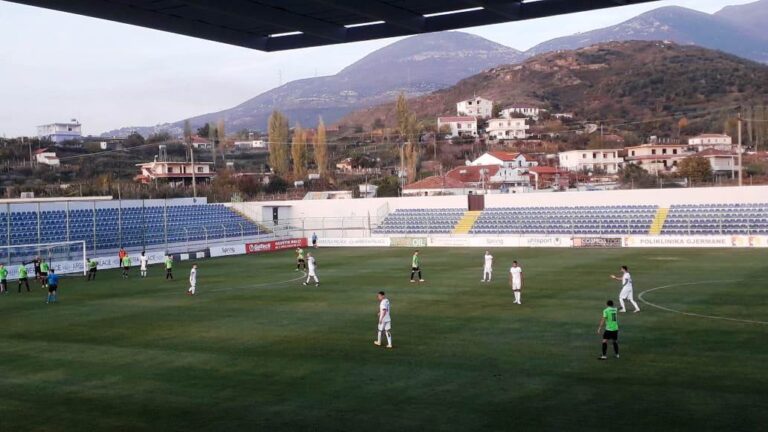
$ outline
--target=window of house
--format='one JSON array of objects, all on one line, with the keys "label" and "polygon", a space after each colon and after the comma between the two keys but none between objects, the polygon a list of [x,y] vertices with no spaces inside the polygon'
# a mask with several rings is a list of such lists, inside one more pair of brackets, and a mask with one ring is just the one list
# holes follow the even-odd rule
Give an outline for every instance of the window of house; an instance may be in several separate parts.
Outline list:
[{"label": "window of house", "polygon": [[583,153],[582,156],[583,159],[586,159],[587,155],[586,157],[586,153]]},{"label": "window of house", "polygon": [[597,152],[593,152],[592,154],[592,158],[595,159],[597,158]]},{"label": "window of house", "polygon": [[673,149],[673,154],[677,154],[678,153],[677,149]]},{"label": "window of house", "polygon": [[635,150],[631,151],[631,156],[635,156],[635,151],[633,151]]},{"label": "window of house", "polygon": [[665,148],[663,149],[662,150],[662,154],[667,154],[667,149]]},{"label": "window of house", "polygon": [[656,155],[656,149],[652,149],[651,153],[652,155]]},{"label": "window of house", "polygon": [[204,171],[203,167],[197,167],[197,172],[199,173],[203,173]]},{"label": "window of house", "polygon": [[167,167],[167,172],[169,173],[173,173],[173,168],[171,167]]}]

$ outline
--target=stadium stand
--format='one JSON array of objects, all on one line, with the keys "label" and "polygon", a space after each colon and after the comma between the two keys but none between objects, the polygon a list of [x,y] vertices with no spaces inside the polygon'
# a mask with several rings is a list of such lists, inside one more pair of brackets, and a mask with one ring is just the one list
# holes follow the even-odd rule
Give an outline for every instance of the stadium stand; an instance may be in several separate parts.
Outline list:
[{"label": "stadium stand", "polygon": [[451,233],[456,225],[465,213],[465,209],[455,208],[437,208],[433,209],[397,209],[389,214],[376,229],[372,230],[377,234],[446,234]]},{"label": "stadium stand", "polygon": [[740,204],[708,204],[672,205],[660,233],[670,235],[709,235],[732,234],[768,234],[768,203],[744,203]]},{"label": "stadium stand", "polygon": [[69,211],[69,219],[65,210],[44,210],[39,213],[31,211],[0,213],[0,243],[10,238],[9,245],[18,245],[85,240],[88,249],[108,250],[121,247],[131,248],[169,243],[220,239],[230,237],[252,236],[266,233],[263,228],[221,204],[199,204],[195,205],[158,206],[117,208],[101,208],[91,209],[78,209]]}]

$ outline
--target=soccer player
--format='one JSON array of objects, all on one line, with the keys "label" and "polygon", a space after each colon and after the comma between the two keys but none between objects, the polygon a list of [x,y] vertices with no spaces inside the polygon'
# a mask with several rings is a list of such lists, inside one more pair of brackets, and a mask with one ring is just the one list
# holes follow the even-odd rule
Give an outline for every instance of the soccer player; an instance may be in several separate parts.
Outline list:
[{"label": "soccer player", "polygon": [[316,233],[314,231],[311,239],[313,248],[317,248],[317,244],[318,238]]},{"label": "soccer player", "polygon": [[304,252],[302,248],[297,246],[296,250],[297,258],[297,262],[296,271],[300,271],[303,266],[303,270],[307,270]]},{"label": "soccer player", "polygon": [[128,278],[129,274],[130,266],[131,268],[132,262],[130,256],[126,254],[123,258],[121,263],[123,268],[123,272],[122,273],[123,278]]},{"label": "soccer player", "polygon": [[308,285],[311,278],[314,278],[315,286],[319,286],[319,280],[316,274],[316,262],[314,256],[310,253],[308,253],[307,256],[308,271],[308,275],[306,280],[302,285]]},{"label": "soccer player", "polygon": [[424,281],[420,267],[420,262],[419,251],[415,249],[412,259],[412,267],[410,279],[410,282],[413,283],[415,282],[414,276],[418,273],[419,282],[424,282]]},{"label": "soccer player", "polygon": [[0,263],[0,293],[5,293],[6,295],[8,291],[7,286],[7,279],[8,271],[2,263]]},{"label": "soccer player", "polygon": [[27,292],[30,292],[30,289],[28,281],[28,271],[25,265],[21,265],[18,270],[18,293],[21,293],[21,289],[22,283],[25,285]]},{"label": "soccer player", "polygon": [[387,299],[384,291],[379,291],[377,297],[379,301],[378,324],[377,338],[374,342],[375,345],[380,346],[381,344],[381,336],[382,332],[385,332],[387,340],[387,348],[392,348],[391,322],[390,309],[390,301]]},{"label": "soccer player", "polygon": [[617,318],[617,311],[612,300],[607,300],[607,306],[604,310],[597,331],[598,335],[605,328],[602,338],[602,355],[597,359],[602,360],[607,360],[607,344],[609,340],[613,340],[613,347],[616,359],[620,358],[619,357],[618,332],[619,328]]},{"label": "soccer player", "polygon": [[142,278],[144,278],[147,276],[147,272],[148,256],[147,258],[144,251],[142,251],[140,257],[140,273]]},{"label": "soccer player", "polygon": [[121,266],[123,262],[123,260],[127,254],[127,253],[123,247],[122,246],[119,250],[118,255],[119,261],[118,261]]},{"label": "soccer player", "polygon": [[88,270],[87,279],[88,281],[93,280],[95,280],[97,271],[98,263],[97,259],[90,258],[87,263],[88,265]]},{"label": "soccer player", "polygon": [[173,259],[171,255],[167,255],[165,260],[166,274],[166,275],[165,279],[168,280],[169,279],[173,280],[173,276],[172,272],[173,268]]},{"label": "soccer player", "polygon": [[624,300],[627,299],[631,302],[635,309],[634,312],[636,313],[640,311],[640,309],[638,305],[635,301],[633,297],[633,288],[632,279],[627,266],[621,266],[622,276],[610,275],[611,278],[615,280],[621,281],[622,285],[619,298],[621,308],[619,312],[626,312]]},{"label": "soccer player", "polygon": [[189,280],[190,286],[187,292],[187,295],[193,295],[193,297],[196,293],[196,282],[197,268],[197,264],[193,264],[191,269],[190,271]]},{"label": "soccer player", "polygon": [[57,298],[57,293],[59,277],[52,268],[47,275],[47,282],[48,294],[46,304],[51,303],[55,303]]},{"label": "soccer player", "polygon": [[493,258],[489,251],[486,251],[484,257],[484,263],[483,278],[480,282],[490,282],[492,274]]},{"label": "soccer player", "polygon": [[32,264],[33,264],[34,271],[34,275],[36,280],[40,281],[41,275],[41,260],[39,256],[36,256],[31,262],[27,263],[23,263],[23,265]]},{"label": "soccer player", "polygon": [[44,288],[48,286],[48,274],[50,267],[48,263],[48,262],[41,258],[39,259],[40,265],[40,273],[39,271],[40,279],[41,283]]},{"label": "soccer player", "polygon": [[523,283],[523,271],[516,260],[512,262],[510,270],[509,282],[514,294],[514,303],[520,305],[521,303],[521,291]]}]

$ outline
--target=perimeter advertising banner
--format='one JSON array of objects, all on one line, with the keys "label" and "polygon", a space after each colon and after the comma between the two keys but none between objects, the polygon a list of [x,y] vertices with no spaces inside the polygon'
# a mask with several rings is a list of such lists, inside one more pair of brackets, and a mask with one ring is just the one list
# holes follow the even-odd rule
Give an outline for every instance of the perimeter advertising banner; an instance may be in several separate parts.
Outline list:
[{"label": "perimeter advertising banner", "polygon": [[320,237],[318,240],[318,247],[389,247],[391,244],[390,238],[386,237],[355,238],[328,238]]},{"label": "perimeter advertising banner", "polygon": [[623,238],[623,247],[644,247],[667,248],[724,248],[734,247],[733,236],[668,236],[628,236]]},{"label": "perimeter advertising banner", "polygon": [[426,247],[428,243],[428,239],[425,237],[392,237],[390,240],[390,245],[394,247],[409,247],[413,248]]},{"label": "perimeter advertising banner", "polygon": [[245,244],[246,254],[252,254],[277,251],[282,250],[294,249],[298,247],[307,247],[308,243],[306,238],[295,238],[291,239],[287,239],[271,241],[251,243]]}]

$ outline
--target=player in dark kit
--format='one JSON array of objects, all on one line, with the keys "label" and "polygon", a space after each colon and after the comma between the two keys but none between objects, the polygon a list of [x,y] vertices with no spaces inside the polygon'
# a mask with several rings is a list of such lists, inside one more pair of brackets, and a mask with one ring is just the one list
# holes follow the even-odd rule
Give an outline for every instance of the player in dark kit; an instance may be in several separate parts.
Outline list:
[{"label": "player in dark kit", "polygon": [[605,328],[602,338],[602,355],[597,359],[602,360],[607,360],[607,344],[609,340],[613,341],[613,347],[616,359],[620,358],[619,357],[618,332],[619,328],[617,318],[618,312],[617,308],[615,308],[612,300],[607,300],[607,306],[603,311],[603,312],[599,326],[597,330],[598,335]]}]

